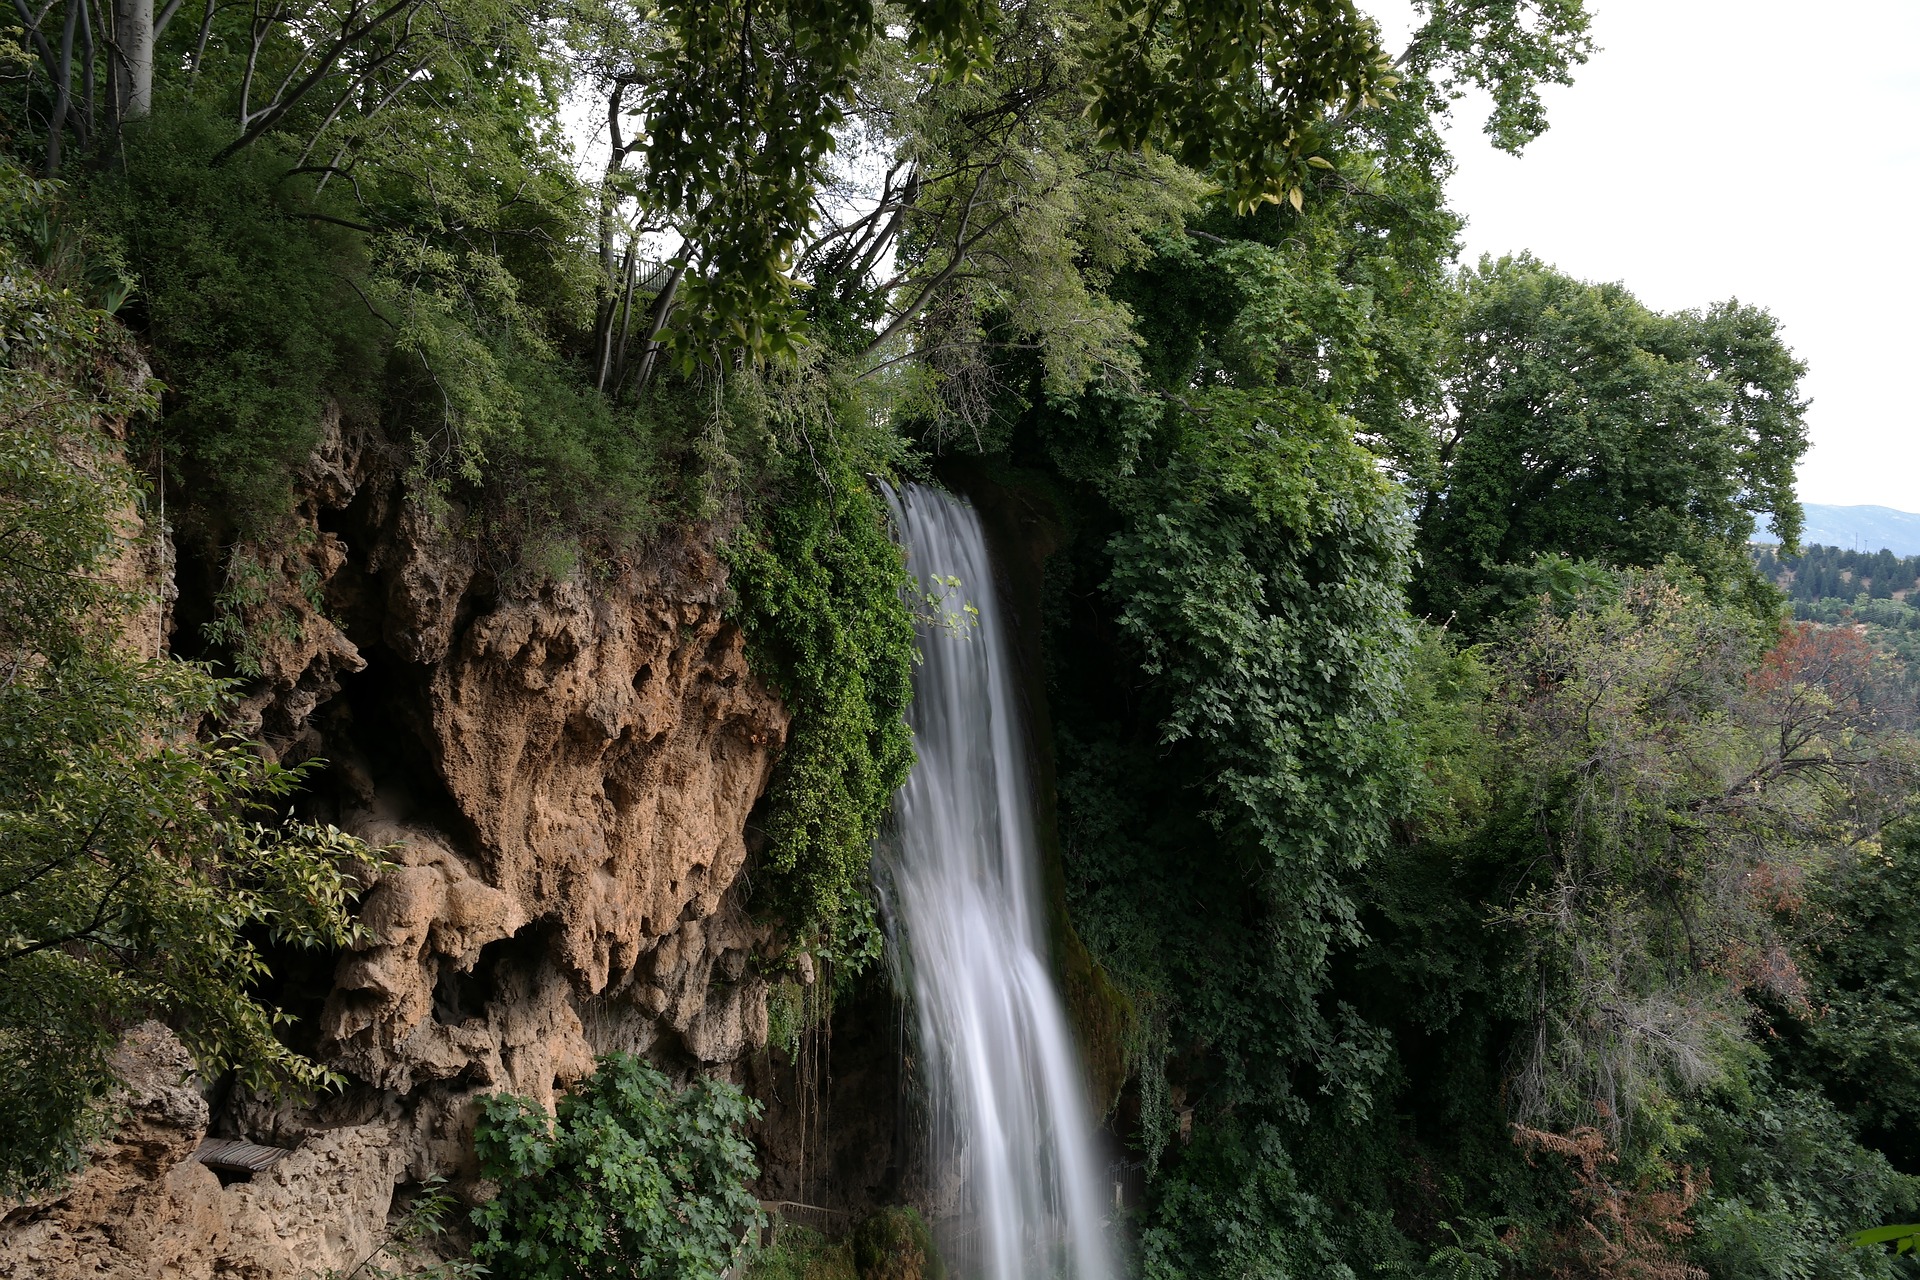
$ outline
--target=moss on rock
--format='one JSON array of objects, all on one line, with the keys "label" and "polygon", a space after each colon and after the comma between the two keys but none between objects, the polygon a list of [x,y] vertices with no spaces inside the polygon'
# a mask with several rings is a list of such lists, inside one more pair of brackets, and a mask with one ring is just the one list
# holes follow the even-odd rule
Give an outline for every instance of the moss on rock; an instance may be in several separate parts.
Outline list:
[{"label": "moss on rock", "polygon": [[890,1207],[879,1211],[862,1222],[851,1238],[853,1260],[861,1280],[945,1280],[945,1268],[934,1246],[929,1228],[919,1213],[911,1207]]}]

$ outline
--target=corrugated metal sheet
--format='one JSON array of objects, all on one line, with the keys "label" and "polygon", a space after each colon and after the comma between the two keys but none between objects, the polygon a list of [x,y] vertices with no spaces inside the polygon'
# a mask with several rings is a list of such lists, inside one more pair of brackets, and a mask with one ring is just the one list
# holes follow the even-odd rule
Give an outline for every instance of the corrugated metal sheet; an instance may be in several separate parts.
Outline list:
[{"label": "corrugated metal sheet", "polygon": [[240,1172],[254,1173],[263,1172],[291,1153],[288,1149],[263,1146],[242,1141],[218,1139],[206,1139],[197,1150],[195,1156],[200,1163],[217,1168]]}]

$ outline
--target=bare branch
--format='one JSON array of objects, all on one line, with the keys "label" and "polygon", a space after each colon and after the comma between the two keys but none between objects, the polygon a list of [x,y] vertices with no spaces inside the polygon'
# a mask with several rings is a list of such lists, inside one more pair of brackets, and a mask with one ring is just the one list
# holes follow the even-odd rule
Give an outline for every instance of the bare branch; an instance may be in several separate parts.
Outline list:
[{"label": "bare branch", "polygon": [[216,164],[224,162],[268,132],[330,73],[343,55],[374,32],[402,14],[409,14],[418,7],[420,0],[397,0],[357,26],[352,25],[354,17],[366,11],[358,5],[351,12],[339,36],[335,38],[315,65],[302,79],[277,93],[273,103],[256,113],[248,115],[246,93],[254,72],[254,64],[266,28],[255,25],[260,34],[256,37],[243,84],[242,109],[242,134],[213,157]]},{"label": "bare branch", "polygon": [[[980,170],[960,217],[950,258],[946,266],[923,285],[914,301],[889,322],[864,350],[863,356],[870,356],[888,341],[905,325],[922,312],[946,283],[962,268],[971,249],[1012,215],[1004,209],[970,236],[969,230],[988,178],[994,170],[990,167]],[[904,275],[884,288],[888,292],[906,279]]]}]

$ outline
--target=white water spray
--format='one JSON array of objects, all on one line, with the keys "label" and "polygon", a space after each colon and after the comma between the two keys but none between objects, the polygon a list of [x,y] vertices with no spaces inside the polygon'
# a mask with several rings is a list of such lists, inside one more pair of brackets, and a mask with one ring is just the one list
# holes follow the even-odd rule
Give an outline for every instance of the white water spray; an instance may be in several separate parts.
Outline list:
[{"label": "white water spray", "polygon": [[919,762],[895,801],[894,834],[882,856],[889,923],[913,997],[932,1122],[936,1185],[952,1192],[961,1229],[943,1231],[969,1280],[1110,1280],[1114,1273],[1101,1215],[1102,1182],[1083,1074],[1048,958],[1032,780],[1010,650],[979,518],[972,508],[937,490],[910,485],[890,503],[916,579],[959,583],[958,591],[980,611],[976,626],[956,610],[954,625],[922,625],[911,714]]}]

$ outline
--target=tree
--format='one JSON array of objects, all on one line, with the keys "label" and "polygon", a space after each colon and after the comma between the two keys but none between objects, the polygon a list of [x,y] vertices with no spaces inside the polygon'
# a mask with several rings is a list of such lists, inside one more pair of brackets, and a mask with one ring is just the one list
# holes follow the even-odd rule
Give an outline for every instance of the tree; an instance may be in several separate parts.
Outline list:
[{"label": "tree", "polygon": [[[1372,24],[1346,0],[1297,0],[1249,5],[1183,0],[1113,6],[1033,0],[923,0],[903,6],[904,28],[888,33],[870,0],[823,6],[778,0],[663,5],[660,36],[637,67],[608,75],[611,120],[628,110],[644,122],[640,137],[616,147],[640,158],[630,184],[644,208],[664,212],[685,235],[694,265],[685,298],[703,340],[731,339],[759,353],[783,348],[795,327],[789,272],[831,182],[837,127],[874,105],[910,125],[919,99],[936,99],[983,70],[1018,65],[1036,39],[1061,46],[1046,62],[1084,64],[1085,75],[1024,83],[1025,106],[1049,113],[1051,99],[1088,111],[1098,135],[1123,152],[1155,146],[1216,177],[1241,201],[1297,195],[1310,156],[1311,120],[1340,103],[1357,104],[1391,82]],[[912,152],[888,173],[878,209],[861,211],[862,226],[898,234],[897,210],[953,186],[963,194],[983,173],[926,168]],[[870,76],[894,74],[904,58],[923,91],[907,98],[871,94]],[[970,127],[986,151],[1005,140],[1004,109],[976,114]],[[965,251],[980,227],[963,221],[957,244]],[[1004,218],[989,200],[980,222]]]},{"label": "tree", "polygon": [[209,1076],[233,1069],[250,1085],[322,1085],[332,1077],[278,1039],[285,1017],[255,993],[266,972],[261,945],[344,946],[356,936],[347,912],[373,851],[335,829],[279,819],[274,812],[311,768],[279,769],[236,740],[199,741],[194,732],[231,704],[232,688],[200,668],[151,655],[152,636],[123,635],[122,624],[139,592],[114,585],[141,562],[122,537],[139,490],[104,430],[151,409],[152,399],[115,323],[23,260],[16,245],[23,226],[43,217],[47,189],[9,168],[0,171],[0,271],[12,284],[0,300],[0,758],[0,1195],[47,1186],[69,1171],[109,1111],[115,1075],[108,1059],[120,1029],[144,1017],[170,1019]]},{"label": "tree", "polygon": [[[144,10],[133,0],[103,17],[96,0],[60,0],[19,11],[38,61],[0,91],[56,169],[64,138],[93,156],[178,142],[183,111],[222,122],[193,148],[214,169],[265,154],[273,217],[363,235],[371,270],[349,260],[314,296],[349,283],[411,369],[401,384],[442,403],[426,473],[477,476],[489,438],[513,435],[515,394],[500,349],[589,362],[596,390],[627,401],[664,366],[666,349],[718,370],[735,350],[782,358],[810,334],[831,344],[830,312],[858,316],[870,375],[919,364],[943,411],[978,407],[987,348],[1039,347],[1048,356],[1052,392],[1077,390],[1090,376],[1130,377],[1132,337],[1105,284],[1189,212],[1208,181],[1239,205],[1324,191],[1332,163],[1322,152],[1394,111],[1389,86],[1404,76],[1418,110],[1440,110],[1460,83],[1488,84],[1529,122],[1500,132],[1510,146],[1541,126],[1532,95],[1585,56],[1584,19],[1576,3],[1430,7],[1418,37],[1390,70],[1372,24],[1347,0],[1172,0],[1114,6],[1083,0],[917,0],[887,25],[874,5],[758,0],[642,6],[615,0],[307,0],[252,7],[208,4],[196,23],[178,21],[179,0]],[[603,95],[611,153],[597,193],[581,188],[563,151],[558,102],[571,88]],[[135,240],[167,194],[149,189],[115,228]],[[117,103],[151,96],[155,126],[124,132]],[[673,264],[642,270],[648,235],[681,241]],[[97,95],[107,97],[109,126],[96,128]],[[119,70],[94,63],[99,40]]]},{"label": "tree", "polygon": [[[1062,854],[1076,929],[1144,1016],[1134,1035],[1143,1146],[1160,1165],[1144,1242],[1147,1275],[1320,1273],[1337,1263],[1339,1231],[1289,1149],[1310,1097],[1363,1114],[1383,1043],[1343,1002],[1324,997],[1336,956],[1355,939],[1347,878],[1385,843],[1397,804],[1393,722],[1410,640],[1402,607],[1408,531],[1398,496],[1348,411],[1370,382],[1367,372],[1412,347],[1374,299],[1418,290],[1428,231],[1450,229],[1395,160],[1337,154],[1311,201],[1195,220],[1195,237],[1170,241],[1115,290],[1140,319],[1142,386],[1102,384],[1072,402],[1042,394],[1042,370],[1010,362],[1011,455],[1035,464],[1064,505],[1073,543],[1048,566],[1050,703],[1059,740]],[[1183,1095],[1192,1112],[1192,1146],[1175,1151],[1169,1098]],[[1391,222],[1368,252],[1348,252]]]},{"label": "tree", "polygon": [[[1664,1212],[1650,1244],[1721,1276],[1888,1276],[1890,1268],[1842,1248],[1846,1230],[1908,1212],[1915,1186],[1859,1141],[1843,1088],[1809,1089],[1819,1076],[1790,1075],[1794,1090],[1770,1088],[1764,1056],[1796,1064],[1803,1021],[1823,1027],[1822,954],[1840,949],[1868,960],[1866,992],[1898,979],[1903,935],[1882,921],[1911,883],[1896,877],[1861,903],[1858,937],[1808,890],[1839,869],[1876,870],[1879,832],[1910,803],[1917,765],[1903,716],[1886,699],[1891,671],[1853,629],[1795,625],[1762,637],[1741,609],[1712,602],[1682,574],[1606,573],[1465,645],[1455,630],[1425,629],[1406,725],[1418,758],[1414,812],[1352,890],[1365,938],[1335,973],[1325,1000],[1351,1003],[1386,1043],[1369,1120],[1340,1129],[1320,1154],[1319,1194],[1403,1221],[1503,1214],[1524,1275],[1583,1274]],[[1853,1024],[1861,1066],[1898,1057],[1897,1013]],[[1908,1090],[1897,1067],[1880,1068],[1890,1098]],[[1591,1179],[1617,1153],[1611,1192]],[[1564,1169],[1541,1153],[1603,1162]],[[1296,1141],[1339,1119],[1332,1107]],[[1769,1010],[1777,1036],[1759,1026],[1755,1010]],[[1681,1165],[1700,1173],[1688,1191]]]},{"label": "tree", "polygon": [[[1348,0],[1144,0],[1113,5],[1077,0],[917,0],[888,28],[867,1],[823,7],[784,0],[730,0],[726,4],[674,3],[628,21],[635,53],[600,58],[593,73],[604,95],[614,147],[604,186],[613,204],[631,196],[634,227],[671,226],[685,240],[688,273],[677,278],[684,336],[775,353],[803,331],[791,291],[811,259],[829,258],[836,283],[880,290],[886,335],[976,273],[1017,285],[1025,264],[1005,249],[1058,240],[1059,216],[1114,206],[1109,195],[1078,203],[1071,192],[1136,181],[1135,197],[1157,184],[1185,185],[1161,157],[1172,157],[1238,205],[1303,200],[1328,162],[1319,152],[1385,101],[1402,74],[1436,78],[1436,107],[1462,82],[1492,87],[1502,103],[1501,144],[1514,148],[1545,126],[1537,108],[1537,84],[1562,79],[1586,55],[1585,18],[1579,3],[1427,6],[1427,21],[1396,72],[1379,46],[1378,28]],[[622,293],[610,240],[614,219],[603,215],[602,260],[611,288]],[[850,192],[849,173],[833,160],[864,151],[869,182]],[[895,242],[907,247],[889,281],[867,279]],[[1094,236],[1094,280],[1112,265]]]},{"label": "tree", "polygon": [[1462,275],[1437,433],[1440,471],[1420,495],[1420,548],[1425,570],[1416,583],[1417,603],[1431,615],[1477,620],[1498,612],[1526,590],[1523,570],[1542,554],[1571,555],[1617,565],[1654,566],[1673,556],[1699,573],[1716,590],[1738,593],[1752,576],[1745,549],[1754,514],[1771,511],[1790,550],[1799,527],[1792,468],[1807,444],[1798,382],[1805,370],[1780,341],[1777,322],[1764,312],[1731,301],[1702,311],[1663,315],[1645,308],[1621,286],[1579,283],[1524,255],[1483,263]]},{"label": "tree", "polygon": [[1654,574],[1629,570],[1609,590],[1585,593],[1566,610],[1543,609],[1495,649],[1495,721],[1511,800],[1525,816],[1508,856],[1515,880],[1511,898],[1495,908],[1530,950],[1526,963],[1542,995],[1509,1089],[1516,1117],[1531,1123],[1625,1123],[1662,1091],[1683,1094],[1724,1073],[1747,991],[1794,1000],[1804,983],[1772,911],[1778,894],[1899,815],[1915,775],[1911,744],[1879,707],[1884,669],[1852,629],[1790,624],[1762,652],[1744,615]]},{"label": "tree", "polygon": [[[422,0],[253,5],[244,14],[209,2],[190,44],[173,25],[183,0],[169,0],[156,12],[154,0],[67,0],[35,10],[22,0],[15,7],[42,77],[41,115],[49,176],[61,169],[66,134],[71,131],[82,147],[117,146],[127,125],[153,114],[157,51],[177,52],[188,85],[200,79],[211,46],[216,64],[226,64],[236,78],[238,135],[230,146],[234,152],[289,124],[324,130],[342,117],[366,119],[379,112],[471,30],[472,11],[437,5],[430,17]],[[104,95],[106,122],[102,130],[96,112],[96,91]],[[105,52],[105,67],[96,66],[96,42]],[[81,40],[79,65],[73,59],[76,32]],[[229,47],[244,50],[237,59],[223,58]],[[57,54],[48,36],[58,30]],[[304,120],[295,113],[312,106]]]}]

